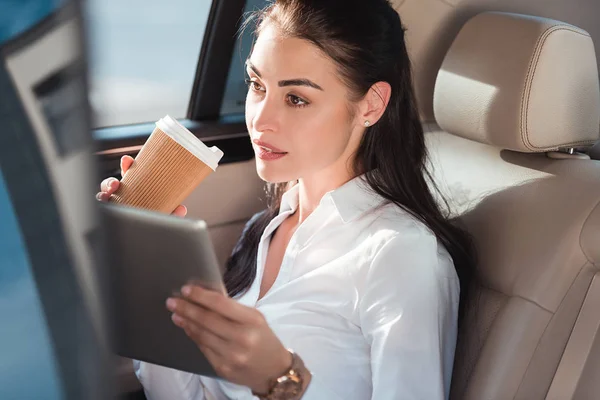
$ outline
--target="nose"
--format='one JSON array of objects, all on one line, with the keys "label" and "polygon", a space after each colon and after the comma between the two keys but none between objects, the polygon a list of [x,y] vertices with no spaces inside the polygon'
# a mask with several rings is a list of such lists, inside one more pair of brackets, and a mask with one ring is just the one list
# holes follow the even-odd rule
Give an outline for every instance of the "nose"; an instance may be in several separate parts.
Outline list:
[{"label": "nose", "polygon": [[267,96],[259,102],[251,105],[253,115],[252,116],[252,122],[254,130],[258,132],[265,132],[269,131],[274,132],[278,130],[280,114],[275,103],[275,100]]}]

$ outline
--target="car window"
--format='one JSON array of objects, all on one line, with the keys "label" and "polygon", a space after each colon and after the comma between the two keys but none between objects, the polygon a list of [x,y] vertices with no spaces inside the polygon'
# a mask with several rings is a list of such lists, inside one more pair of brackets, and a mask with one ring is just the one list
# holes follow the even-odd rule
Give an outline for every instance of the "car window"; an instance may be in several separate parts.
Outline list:
[{"label": "car window", "polygon": [[94,128],[155,121],[167,114],[179,119],[186,116],[200,51],[211,6],[211,0],[126,0],[86,0],[84,14],[88,28],[90,99]]},{"label": "car window", "polygon": [[[231,62],[220,113],[221,115],[244,114],[245,100],[247,92],[247,87],[245,81],[245,62],[252,47],[253,33],[252,25],[250,25],[237,40],[233,50]],[[245,14],[262,8],[267,4],[267,0],[247,0],[245,8]]]}]

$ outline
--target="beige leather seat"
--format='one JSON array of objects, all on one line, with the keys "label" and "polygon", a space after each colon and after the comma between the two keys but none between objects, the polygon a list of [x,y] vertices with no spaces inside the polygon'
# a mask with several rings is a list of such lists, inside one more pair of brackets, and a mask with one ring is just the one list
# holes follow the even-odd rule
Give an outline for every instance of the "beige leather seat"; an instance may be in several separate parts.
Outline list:
[{"label": "beige leather seat", "polygon": [[443,192],[450,200],[453,212],[471,233],[478,251],[477,269],[458,343],[451,398],[480,400],[493,399],[600,399],[600,162],[569,149],[591,146],[599,137],[600,115],[600,96],[597,65],[592,41],[585,31],[558,21],[512,14],[483,13],[468,21],[459,33],[446,56],[437,78],[434,97],[435,124],[427,125],[427,138],[435,179]]},{"label": "beige leather seat", "polygon": [[599,141],[590,149],[589,153],[590,157],[595,160],[600,160],[600,141]]}]

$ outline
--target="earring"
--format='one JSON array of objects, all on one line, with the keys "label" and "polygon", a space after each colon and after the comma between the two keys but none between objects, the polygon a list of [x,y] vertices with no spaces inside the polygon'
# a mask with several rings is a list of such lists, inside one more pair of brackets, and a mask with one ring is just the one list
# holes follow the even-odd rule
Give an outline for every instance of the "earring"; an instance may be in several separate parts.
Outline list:
[{"label": "earring", "polygon": [[364,125],[365,127],[369,127],[370,125],[370,121],[366,120],[364,123]]}]

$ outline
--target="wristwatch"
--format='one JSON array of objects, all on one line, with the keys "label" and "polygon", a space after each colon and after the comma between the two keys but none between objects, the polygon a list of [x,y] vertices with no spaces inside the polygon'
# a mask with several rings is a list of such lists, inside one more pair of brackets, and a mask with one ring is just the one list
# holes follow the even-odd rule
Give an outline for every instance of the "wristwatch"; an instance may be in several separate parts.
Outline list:
[{"label": "wristwatch", "polygon": [[273,380],[270,386],[270,391],[266,394],[262,394],[252,393],[262,400],[297,400],[301,398],[310,380],[310,373],[306,368],[301,358],[292,350],[288,349],[292,356],[292,364],[288,371],[283,375]]}]

